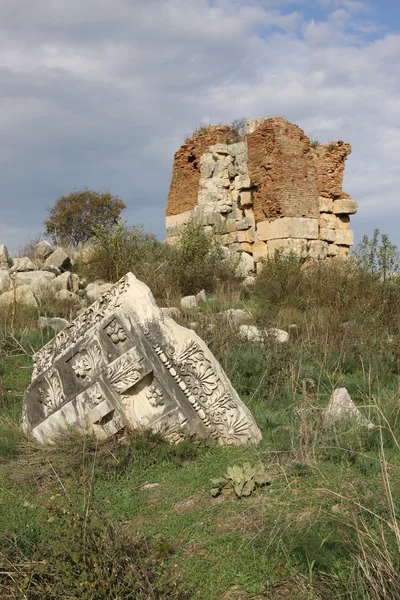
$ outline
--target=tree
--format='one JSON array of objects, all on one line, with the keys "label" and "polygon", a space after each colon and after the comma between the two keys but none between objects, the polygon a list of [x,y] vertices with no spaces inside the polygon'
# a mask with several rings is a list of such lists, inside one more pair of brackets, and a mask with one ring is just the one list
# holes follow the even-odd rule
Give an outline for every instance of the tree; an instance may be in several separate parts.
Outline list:
[{"label": "tree", "polygon": [[400,257],[398,249],[389,239],[388,234],[381,234],[379,229],[375,229],[371,239],[365,234],[361,241],[356,247],[354,253],[358,265],[365,270],[372,274],[381,277],[385,282],[391,273],[398,271],[400,266]]},{"label": "tree", "polygon": [[86,188],[79,190],[58,198],[53,207],[49,209],[49,218],[44,221],[46,228],[45,233],[51,236],[55,242],[68,243],[76,246],[90,239],[98,226],[110,227],[117,224],[121,211],[127,206],[117,195],[112,195],[109,191],[99,192]]}]

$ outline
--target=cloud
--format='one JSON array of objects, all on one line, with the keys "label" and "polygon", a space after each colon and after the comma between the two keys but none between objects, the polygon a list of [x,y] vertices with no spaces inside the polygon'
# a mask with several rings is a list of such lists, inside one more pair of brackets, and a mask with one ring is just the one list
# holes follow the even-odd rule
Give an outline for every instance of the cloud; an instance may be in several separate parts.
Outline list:
[{"label": "cloud", "polygon": [[116,0],[112,3],[105,0],[61,0],[51,3],[27,3],[22,0],[3,0],[0,30],[0,131],[2,143],[0,151],[0,241],[15,249],[24,242],[30,230],[33,235],[41,231],[47,208],[61,195],[85,185],[119,194],[128,206],[125,217],[132,223],[144,223],[146,228],[162,237],[173,155],[189,131],[202,121],[227,122],[239,117],[283,115],[304,128],[307,134],[325,141],[341,138],[352,143],[353,153],[346,164],[345,189],[360,202],[360,212],[353,220],[357,239],[376,224],[400,245],[400,236],[394,223],[400,216],[396,200],[400,182],[397,167],[400,151],[397,125],[400,116],[398,55],[400,48],[400,34],[381,30],[371,20],[371,4],[349,0],[320,0],[324,12],[316,10],[317,2],[270,0]]}]

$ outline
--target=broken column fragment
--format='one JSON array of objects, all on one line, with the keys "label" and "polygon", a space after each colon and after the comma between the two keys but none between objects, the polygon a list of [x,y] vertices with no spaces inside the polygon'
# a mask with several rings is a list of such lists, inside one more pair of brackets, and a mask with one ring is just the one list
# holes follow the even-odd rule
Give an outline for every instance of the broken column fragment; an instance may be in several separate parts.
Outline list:
[{"label": "broken column fragment", "polygon": [[31,383],[24,397],[23,430],[43,442],[52,441],[61,429],[71,425],[92,432],[103,438],[113,435],[125,427],[136,429],[149,428],[162,434],[168,441],[177,442],[190,434],[213,440],[220,444],[238,445],[260,442],[261,434],[248,408],[242,403],[222,369],[204,342],[191,330],[186,329],[162,314],[147,286],[129,273],[88,308],[80,312],[77,318],[34,355],[35,366]]}]

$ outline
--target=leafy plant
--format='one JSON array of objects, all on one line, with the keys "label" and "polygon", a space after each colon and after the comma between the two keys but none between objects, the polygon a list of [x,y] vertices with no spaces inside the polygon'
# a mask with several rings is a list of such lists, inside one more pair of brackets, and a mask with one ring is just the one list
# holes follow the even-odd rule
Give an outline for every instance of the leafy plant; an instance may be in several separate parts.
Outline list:
[{"label": "leafy plant", "polygon": [[213,497],[234,493],[238,498],[250,496],[255,488],[270,484],[268,476],[261,462],[253,466],[249,463],[244,463],[242,467],[235,465],[227,469],[227,473],[222,477],[210,480],[214,487],[210,490]]},{"label": "leafy plant", "polygon": [[396,245],[391,242],[387,234],[381,234],[379,229],[376,228],[371,239],[365,234],[361,241],[355,248],[354,253],[358,266],[371,274],[381,276],[385,282],[391,273],[399,270],[400,266],[400,254]]}]

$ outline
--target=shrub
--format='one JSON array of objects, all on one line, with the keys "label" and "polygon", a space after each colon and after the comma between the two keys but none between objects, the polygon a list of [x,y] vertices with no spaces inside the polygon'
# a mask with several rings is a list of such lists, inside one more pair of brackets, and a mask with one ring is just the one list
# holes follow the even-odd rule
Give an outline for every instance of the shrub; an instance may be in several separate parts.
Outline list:
[{"label": "shrub", "polygon": [[83,190],[75,191],[65,196],[61,196],[49,211],[50,216],[44,223],[46,227],[46,235],[50,235],[56,243],[72,244],[77,246],[83,242],[87,241],[93,236],[95,228],[101,225],[108,227],[115,225],[118,221],[122,209],[127,207],[118,196],[112,195],[109,191],[101,192],[89,190],[86,186]]}]

